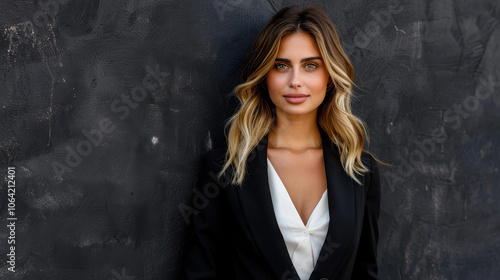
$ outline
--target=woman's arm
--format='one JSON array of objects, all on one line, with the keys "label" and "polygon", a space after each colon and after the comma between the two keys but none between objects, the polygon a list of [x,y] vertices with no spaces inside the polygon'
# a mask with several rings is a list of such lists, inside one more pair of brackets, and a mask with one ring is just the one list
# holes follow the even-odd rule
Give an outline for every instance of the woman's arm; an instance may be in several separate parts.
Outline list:
[{"label": "woman's arm", "polygon": [[351,279],[378,279],[377,251],[379,231],[378,225],[378,221],[380,209],[380,177],[377,162],[370,155],[371,165],[371,176],[366,198],[363,223],[359,246],[354,265]]},{"label": "woman's arm", "polygon": [[182,257],[181,270],[181,279],[191,280],[200,279],[230,279],[229,275],[232,271],[232,263],[228,260],[235,255],[230,250],[232,246],[230,234],[230,229],[228,225],[229,209],[221,183],[216,180],[216,171],[210,169],[214,166],[214,155],[213,151],[209,151],[203,157],[202,164],[196,189],[200,192],[194,198],[198,198],[198,207],[192,206],[199,211],[191,216],[190,229],[190,233],[187,237]]}]

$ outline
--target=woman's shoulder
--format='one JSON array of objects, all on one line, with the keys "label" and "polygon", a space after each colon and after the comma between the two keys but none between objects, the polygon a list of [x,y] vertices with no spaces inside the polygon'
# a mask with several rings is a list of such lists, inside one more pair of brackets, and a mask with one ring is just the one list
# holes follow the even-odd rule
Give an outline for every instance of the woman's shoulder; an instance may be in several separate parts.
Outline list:
[{"label": "woman's shoulder", "polygon": [[379,169],[378,164],[375,158],[370,152],[363,150],[361,157],[362,162],[366,167],[369,171],[366,173],[369,174],[369,178],[368,183],[369,181],[371,185],[373,181],[375,184],[379,184]]},{"label": "woman's shoulder", "polygon": [[370,179],[377,171],[378,174],[378,165],[376,160],[373,154],[368,151],[364,150],[363,149],[361,156],[361,160],[363,164],[369,171],[365,173],[365,175],[368,174]]},{"label": "woman's shoulder", "polygon": [[361,156],[361,160],[364,165],[367,166],[368,169],[372,170],[375,165],[377,164],[375,159],[374,157],[369,151],[363,150]]}]

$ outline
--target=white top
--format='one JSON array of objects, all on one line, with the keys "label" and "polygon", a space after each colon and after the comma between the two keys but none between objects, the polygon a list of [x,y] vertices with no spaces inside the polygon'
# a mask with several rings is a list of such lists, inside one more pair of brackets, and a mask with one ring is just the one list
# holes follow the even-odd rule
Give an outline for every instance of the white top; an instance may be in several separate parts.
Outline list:
[{"label": "white top", "polygon": [[327,189],[323,194],[317,205],[316,205],[305,226],[288,193],[285,187],[268,158],[268,176],[271,195],[276,218],[281,232],[283,236],[289,254],[293,264],[301,280],[309,279],[318,258],[321,249],[326,237],[330,218],[329,214],[327,194]]}]

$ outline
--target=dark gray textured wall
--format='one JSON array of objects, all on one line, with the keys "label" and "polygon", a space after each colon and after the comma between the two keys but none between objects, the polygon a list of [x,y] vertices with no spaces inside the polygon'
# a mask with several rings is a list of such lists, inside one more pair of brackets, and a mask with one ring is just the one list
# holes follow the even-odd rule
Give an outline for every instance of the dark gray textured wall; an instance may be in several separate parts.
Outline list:
[{"label": "dark gray textured wall", "polygon": [[[182,203],[189,204],[202,152],[224,143],[222,124],[235,110],[236,100],[227,96],[240,79],[241,62],[252,40],[275,11],[295,1],[227,0],[194,1],[130,0],[102,1],[98,0],[16,1],[0,1],[0,113],[0,159],[2,176],[0,250],[1,254],[0,279],[175,279],[187,224],[177,207]],[[379,263],[381,279],[497,279],[500,269],[500,191],[499,186],[500,92],[500,3],[496,1],[363,1],[317,1],[333,19],[343,37],[356,70],[357,98],[354,103],[355,112],[367,122],[371,138],[369,150],[395,167],[381,167],[383,197],[380,221]],[[8,167],[15,167],[15,202],[9,204]],[[15,272],[9,271],[10,245],[8,240],[15,240]]]}]

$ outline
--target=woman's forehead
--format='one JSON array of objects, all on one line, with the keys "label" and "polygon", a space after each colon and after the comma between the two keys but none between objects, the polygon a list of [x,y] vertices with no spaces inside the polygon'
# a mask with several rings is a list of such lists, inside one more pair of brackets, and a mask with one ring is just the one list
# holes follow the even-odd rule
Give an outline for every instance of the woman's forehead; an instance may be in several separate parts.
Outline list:
[{"label": "woman's forehead", "polygon": [[282,38],[278,52],[277,57],[284,58],[291,60],[300,60],[304,58],[321,56],[319,50],[315,41],[313,37],[309,34],[304,32],[294,33],[286,36]]}]

